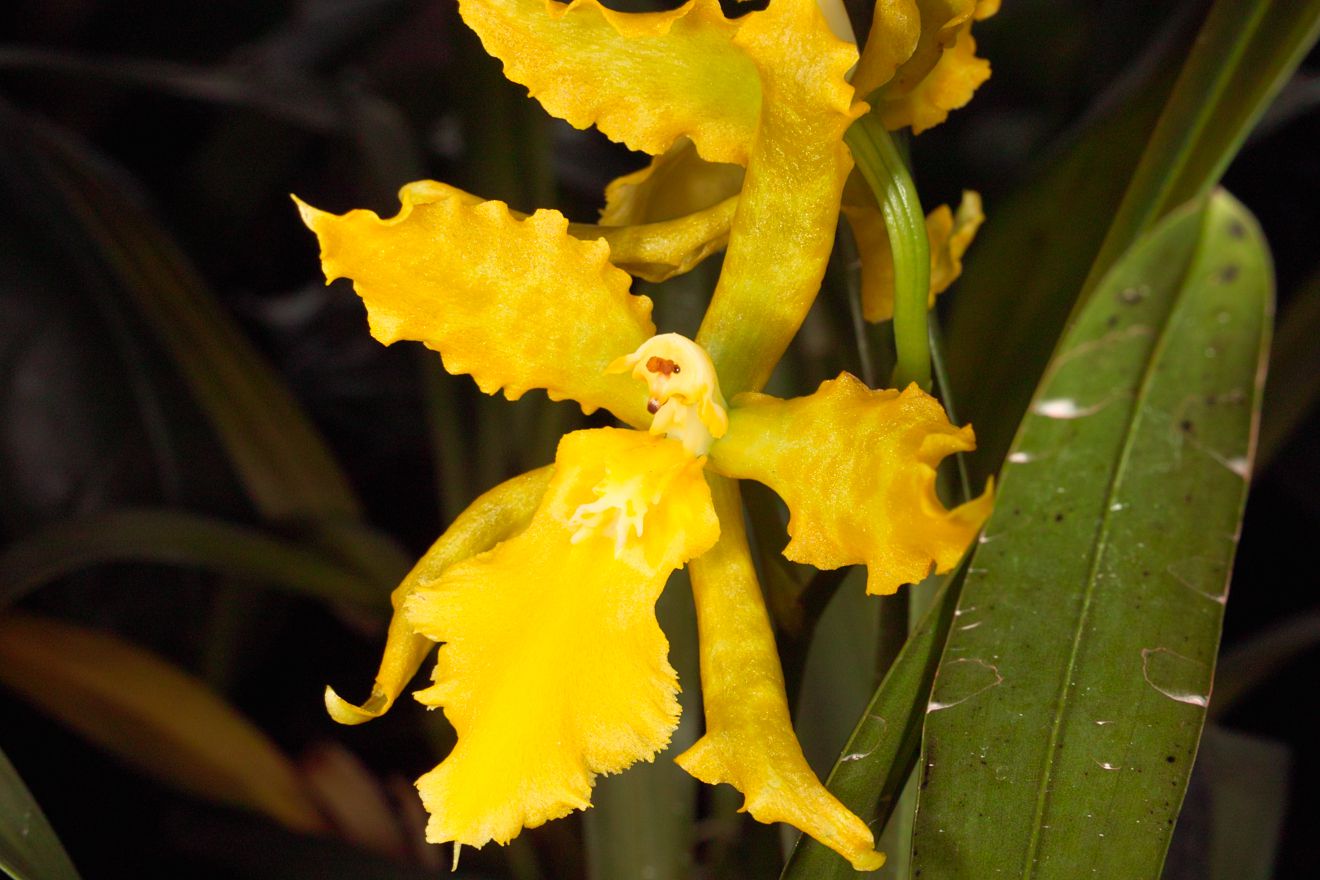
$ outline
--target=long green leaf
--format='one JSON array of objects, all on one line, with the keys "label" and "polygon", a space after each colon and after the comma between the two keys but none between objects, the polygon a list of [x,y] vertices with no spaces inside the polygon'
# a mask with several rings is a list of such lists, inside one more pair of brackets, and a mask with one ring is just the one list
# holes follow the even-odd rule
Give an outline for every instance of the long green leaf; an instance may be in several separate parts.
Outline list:
[{"label": "long green leaf", "polygon": [[1272,276],[1268,253],[1255,221],[1231,196],[1221,193],[1171,217],[1124,255],[1079,315],[1044,377],[1006,465],[996,509],[973,556],[959,604],[960,624],[950,635],[927,712],[913,857],[923,876],[945,878],[1076,878],[1080,865],[1102,877],[1158,878],[1205,720],[1230,571],[1246,492],[1272,306]]},{"label": "long green leaf", "polygon": [[326,558],[324,554],[258,532],[209,517],[172,510],[139,509],[122,511],[53,524],[10,544],[0,556],[0,608],[54,579],[90,566],[112,562],[152,562],[199,568],[244,578],[318,598],[382,606],[388,598],[388,589]]},{"label": "long green leaf", "polygon": [[284,521],[353,518],[359,514],[357,501],[327,446],[279,377],[215,300],[174,243],[94,162],[67,143],[25,121],[13,111],[0,108],[4,124],[26,136],[6,139],[12,149],[27,151],[41,170],[50,199],[64,206],[81,231],[82,239],[69,245],[97,253],[125,296],[153,328],[217,432],[255,505],[268,518]]},{"label": "long green leaf", "polygon": [[993,472],[1002,458],[1031,392],[1080,293],[1089,290],[1126,246],[1170,210],[1213,187],[1257,120],[1314,42],[1320,22],[1320,0],[1218,0],[1198,32],[1171,34],[1139,83],[1097,117],[1068,150],[1058,156],[1007,202],[989,205],[987,229],[969,255],[967,270],[954,300],[949,329],[950,370],[968,417],[977,427],[981,473]]},{"label": "long green leaf", "polygon": [[15,880],[77,880],[79,875],[42,811],[4,753],[0,751],[0,870]]}]

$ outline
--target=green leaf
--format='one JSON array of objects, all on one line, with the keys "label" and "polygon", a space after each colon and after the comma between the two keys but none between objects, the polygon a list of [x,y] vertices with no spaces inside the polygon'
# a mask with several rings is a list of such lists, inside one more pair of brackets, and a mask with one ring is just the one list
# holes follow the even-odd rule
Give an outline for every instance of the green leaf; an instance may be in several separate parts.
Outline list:
[{"label": "green leaf", "polygon": [[322,553],[246,528],[208,517],[174,510],[137,509],[121,511],[53,524],[10,544],[0,556],[0,607],[6,606],[41,585],[86,567],[112,562],[153,562],[198,568],[241,577],[321,599],[381,606],[387,601],[388,589],[326,558]]},{"label": "green leaf", "polygon": [[1231,566],[1246,492],[1272,305],[1272,275],[1267,250],[1253,217],[1223,192],[1172,215],[1119,261],[1078,316],[1047,371],[1005,465],[997,505],[972,558],[927,712],[913,854],[923,876],[942,878],[1075,878],[1080,865],[1124,879],[1158,878],[1204,724]]},{"label": "green leaf", "polygon": [[108,634],[47,618],[13,613],[0,617],[0,682],[97,745],[162,782],[207,799],[260,812],[291,829],[307,832],[324,830],[324,822],[309,797],[295,767],[264,734],[201,682],[156,656]]},{"label": "green leaf", "polygon": [[15,880],[77,880],[79,875],[45,816],[7,757],[0,751],[0,870]]},{"label": "green leaf", "polygon": [[28,136],[6,141],[35,157],[51,200],[74,218],[83,238],[69,246],[99,255],[107,273],[148,323],[178,367],[204,414],[210,419],[255,505],[270,520],[293,521],[357,517],[360,510],[346,479],[323,440],[277,374],[225,313],[168,235],[85,154],[50,133],[31,125],[7,109],[0,118]]},{"label": "green leaf", "polygon": [[[917,757],[925,708],[943,646],[953,620],[961,579],[961,571],[946,577],[927,612],[904,645],[866,709],[827,779],[827,788],[851,810],[868,822],[877,835],[885,826]],[[824,880],[857,876],[847,861],[827,847],[806,836],[800,838],[784,870],[782,880]]]},{"label": "green leaf", "polygon": [[1134,238],[1179,204],[1211,189],[1252,127],[1313,42],[1320,22],[1320,0],[1218,0],[1198,33],[1183,29],[1164,39],[1148,63],[1138,60],[1133,70],[1147,70],[1134,85],[1111,99],[1066,150],[1054,156],[1010,200],[986,206],[989,220],[970,254],[952,306],[949,327],[949,368],[968,419],[976,425],[980,450],[974,458],[982,474],[994,472],[1003,457],[1034,386],[1081,292],[1091,289],[1111,262]]}]

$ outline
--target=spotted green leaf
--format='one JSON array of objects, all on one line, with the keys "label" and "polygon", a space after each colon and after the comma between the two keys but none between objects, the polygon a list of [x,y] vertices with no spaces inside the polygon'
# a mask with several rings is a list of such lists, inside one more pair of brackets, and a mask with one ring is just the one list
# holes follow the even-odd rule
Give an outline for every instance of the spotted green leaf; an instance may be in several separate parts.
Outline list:
[{"label": "spotted green leaf", "polygon": [[1251,465],[1273,296],[1272,272],[1266,246],[1252,216],[1227,194],[1220,192],[1170,216],[1117,261],[1078,316],[1048,366],[1005,464],[997,506],[973,555],[926,713],[913,854],[921,876],[942,878],[1077,878],[1082,867],[1096,876],[1158,879],[1205,721],[1231,568]]}]

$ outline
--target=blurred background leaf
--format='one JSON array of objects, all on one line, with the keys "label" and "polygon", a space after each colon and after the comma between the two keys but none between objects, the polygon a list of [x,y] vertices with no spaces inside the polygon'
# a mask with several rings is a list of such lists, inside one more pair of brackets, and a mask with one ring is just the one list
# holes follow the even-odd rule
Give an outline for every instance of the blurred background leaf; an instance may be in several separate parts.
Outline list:
[{"label": "blurred background leaf", "polygon": [[36,616],[10,613],[0,618],[0,682],[124,761],[165,782],[209,799],[261,812],[290,829],[308,832],[326,827],[292,765],[261,732],[202,684],[155,656],[104,633]]},{"label": "blurred background leaf", "polygon": [[367,607],[383,607],[392,583],[374,583],[317,552],[258,531],[206,517],[174,510],[122,509],[111,513],[52,524],[9,545],[0,556],[0,607],[44,584],[92,565],[126,561],[145,561],[208,569],[326,600],[355,602]]},{"label": "blurred background leaf", "polygon": [[1269,880],[1273,877],[1277,851],[1288,797],[1288,782],[1292,762],[1288,748],[1277,742],[1234,732],[1212,724],[1207,727],[1203,736],[1194,775],[1204,774],[1211,803],[1212,828],[1209,837],[1210,880]]}]

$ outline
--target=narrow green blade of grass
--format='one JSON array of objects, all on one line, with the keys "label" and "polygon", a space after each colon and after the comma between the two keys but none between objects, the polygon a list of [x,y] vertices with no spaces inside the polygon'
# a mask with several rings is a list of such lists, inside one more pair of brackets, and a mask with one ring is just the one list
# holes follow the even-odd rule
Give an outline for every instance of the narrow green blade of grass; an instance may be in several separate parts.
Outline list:
[{"label": "narrow green blade of grass", "polygon": [[913,846],[914,868],[938,878],[1076,878],[1081,865],[1098,876],[1158,879],[1205,721],[1231,566],[1251,467],[1274,287],[1268,253],[1254,218],[1222,191],[1169,217],[1118,261],[1077,317],[1041,383],[1007,461],[995,510],[969,564],[958,612],[926,711],[919,802]]},{"label": "narrow green blade of grass", "polygon": [[113,635],[48,618],[12,613],[0,617],[0,683],[102,748],[150,776],[196,796],[264,814],[288,828],[306,833],[325,830],[324,820],[310,798],[295,766],[260,730],[201,682],[160,658]]},{"label": "narrow green blade of grass", "polygon": [[99,255],[107,276],[155,332],[165,351],[171,356],[205,416],[210,420],[255,506],[269,520],[294,521],[357,517],[359,505],[328,447],[279,376],[219,305],[169,236],[87,155],[8,109],[0,108],[0,119],[15,135],[4,140],[12,159],[31,169],[48,191],[47,205],[58,204],[67,216],[68,246]]},{"label": "narrow green blade of grass", "polygon": [[8,758],[0,751],[0,871],[14,880],[77,880],[79,875],[45,816]]},{"label": "narrow green blade of grass", "polygon": [[385,606],[389,589],[341,566],[314,550],[251,529],[204,516],[175,510],[133,509],[66,521],[47,526],[10,544],[0,556],[0,607],[8,605],[39,586],[88,566],[116,562],[151,562],[209,570],[325,600],[347,601],[366,606]]},{"label": "narrow green blade of grass", "polygon": [[964,404],[964,415],[976,426],[980,449],[974,458],[981,476],[998,468],[1029,397],[1075,304],[1134,239],[1173,208],[1213,187],[1254,125],[1315,40],[1320,21],[1320,0],[1218,0],[1199,29],[1175,29],[1164,41],[1142,78],[1095,118],[1067,150],[1060,153],[1009,200],[987,204],[988,222],[969,259],[952,306],[949,328],[949,368]]}]

